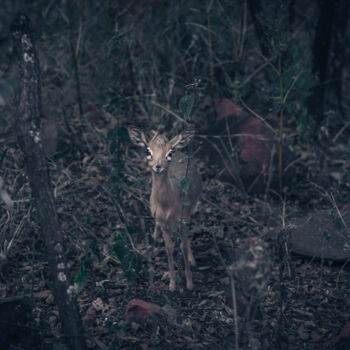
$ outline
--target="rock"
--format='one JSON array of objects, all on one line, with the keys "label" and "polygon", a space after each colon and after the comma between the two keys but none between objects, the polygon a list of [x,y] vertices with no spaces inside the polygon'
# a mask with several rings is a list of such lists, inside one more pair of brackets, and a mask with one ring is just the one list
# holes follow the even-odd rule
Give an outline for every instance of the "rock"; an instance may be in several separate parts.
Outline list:
[{"label": "rock", "polygon": [[341,212],[342,219],[336,214],[335,210],[322,210],[303,218],[294,219],[289,227],[290,233],[289,242],[289,246],[292,252],[298,254],[310,257],[340,261],[350,259],[350,232],[347,231],[350,227],[350,207],[346,206]]},{"label": "rock", "polygon": [[240,108],[230,100],[226,98],[222,98],[218,103],[217,110],[218,118],[217,118],[219,121],[225,118],[234,115],[232,116],[237,116],[242,117],[246,116],[246,113]]},{"label": "rock", "polygon": [[336,344],[341,343],[347,341],[349,341],[350,337],[350,322],[348,322],[343,328],[339,335],[337,336],[336,340]]},{"label": "rock", "polygon": [[[246,192],[253,194],[264,193],[267,187],[277,189],[279,183],[278,174],[278,160],[279,148],[278,125],[279,122],[277,116],[269,116],[268,122],[265,122],[239,108],[234,102],[225,98],[217,102],[217,119],[214,125],[209,125],[205,133],[216,136],[221,135],[221,141],[217,138],[209,138],[207,142],[202,145],[202,149],[199,155],[206,158],[206,160],[214,166],[216,170],[215,174],[220,174],[220,180],[234,182],[241,188],[241,181]],[[295,166],[288,167],[295,159],[288,147],[283,147],[283,169],[287,169],[283,174],[283,183],[285,187],[295,176]],[[231,136],[231,142],[229,142],[227,137],[228,131]]]},{"label": "rock", "polygon": [[[249,117],[240,127],[237,133],[241,135],[237,138],[237,144],[239,151],[239,172],[241,179],[244,183],[248,192],[260,193],[265,190],[267,183],[270,169],[271,157],[274,157],[274,163],[276,163],[278,150],[277,143],[271,130],[261,121],[253,117]],[[277,167],[275,166],[274,172],[276,173]]]},{"label": "rock", "polygon": [[126,308],[126,315],[125,317],[126,321],[135,322],[141,324],[146,324],[150,321],[154,322],[155,321],[165,318],[165,315],[162,308],[159,305],[151,303],[138,299],[133,299],[129,301],[129,302]]}]

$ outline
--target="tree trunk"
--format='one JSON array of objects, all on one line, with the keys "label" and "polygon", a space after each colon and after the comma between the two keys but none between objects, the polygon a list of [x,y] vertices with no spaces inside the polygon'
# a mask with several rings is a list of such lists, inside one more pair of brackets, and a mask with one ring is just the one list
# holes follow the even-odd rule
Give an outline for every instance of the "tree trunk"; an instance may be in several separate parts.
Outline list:
[{"label": "tree trunk", "polygon": [[63,237],[59,224],[47,165],[41,141],[40,124],[40,70],[39,61],[35,50],[28,18],[24,15],[20,14],[15,20],[12,27],[12,33],[15,47],[19,59],[18,61],[21,80],[21,92],[19,108],[16,114],[16,124],[18,140],[25,159],[27,174],[35,201],[42,238],[45,244],[48,262],[53,285],[55,299],[58,306],[64,334],[70,349],[80,350],[86,348],[82,324],[75,299],[74,288],[70,278],[65,251]]},{"label": "tree trunk", "polygon": [[260,0],[248,0],[247,2],[249,11],[251,15],[254,25],[255,33],[259,43],[261,51],[265,58],[270,58],[270,54],[269,39],[267,35],[265,26],[261,22],[261,18],[260,20],[259,15],[261,15],[262,11],[262,5]]},{"label": "tree trunk", "polygon": [[[349,8],[349,0],[338,0],[338,5],[335,11],[335,16],[334,23],[337,23],[333,27],[333,31],[332,35],[333,39],[332,46],[332,54],[330,60],[330,79],[331,81],[329,86],[332,97],[334,96],[335,100],[335,108],[341,112],[344,117],[345,115],[342,104],[342,77],[343,69],[347,62],[346,59],[346,37],[348,24]],[[339,122],[344,122],[344,119]]]},{"label": "tree trunk", "polygon": [[[313,59],[313,72],[318,79],[318,84],[314,87],[308,100],[308,108],[309,114],[312,119],[310,120],[311,125],[318,126],[322,125],[324,116],[324,101],[325,85],[328,78],[328,64],[332,30],[334,16],[336,4],[337,2],[333,0],[319,0],[319,8],[320,12],[316,29],[312,51]],[[318,134],[318,128],[314,127],[313,136],[316,138]]]}]

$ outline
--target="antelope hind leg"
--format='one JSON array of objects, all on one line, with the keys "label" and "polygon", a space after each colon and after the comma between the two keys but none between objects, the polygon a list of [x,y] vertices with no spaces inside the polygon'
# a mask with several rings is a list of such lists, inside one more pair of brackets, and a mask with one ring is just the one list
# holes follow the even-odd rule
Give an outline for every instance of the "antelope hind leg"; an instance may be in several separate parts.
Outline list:
[{"label": "antelope hind leg", "polygon": [[192,290],[193,288],[193,281],[192,276],[191,265],[196,262],[195,261],[190,247],[190,243],[188,237],[188,229],[186,225],[182,225],[181,236],[181,247],[183,255],[185,268],[186,284],[187,289]]}]

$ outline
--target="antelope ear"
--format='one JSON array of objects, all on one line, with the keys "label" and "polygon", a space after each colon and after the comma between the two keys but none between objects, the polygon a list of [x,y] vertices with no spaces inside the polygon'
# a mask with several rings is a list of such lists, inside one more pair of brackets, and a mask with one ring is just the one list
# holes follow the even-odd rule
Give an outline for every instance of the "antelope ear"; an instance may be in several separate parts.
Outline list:
[{"label": "antelope ear", "polygon": [[136,145],[142,147],[147,147],[147,141],[143,131],[140,130],[140,129],[133,127],[128,128],[128,130],[131,142]]},{"label": "antelope ear", "polygon": [[172,148],[176,148],[178,149],[183,148],[189,144],[189,143],[192,139],[194,135],[194,130],[190,129],[191,130],[186,130],[177,136],[172,139],[169,143],[170,143]]},{"label": "antelope ear", "polygon": [[158,137],[159,131],[151,130],[150,134],[151,132],[151,138],[155,138],[157,135]]}]

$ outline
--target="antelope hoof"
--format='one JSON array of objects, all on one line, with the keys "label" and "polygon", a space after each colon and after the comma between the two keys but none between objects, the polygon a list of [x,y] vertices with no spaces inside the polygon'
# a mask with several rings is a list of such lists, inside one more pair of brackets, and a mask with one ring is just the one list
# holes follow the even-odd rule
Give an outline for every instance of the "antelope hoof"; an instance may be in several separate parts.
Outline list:
[{"label": "antelope hoof", "polygon": [[172,292],[176,291],[175,290],[175,281],[170,281],[169,290]]},{"label": "antelope hoof", "polygon": [[189,290],[193,290],[194,287],[192,279],[191,281],[186,281],[186,288]]},{"label": "antelope hoof", "polygon": [[159,237],[159,230],[155,229],[153,234],[152,237],[153,235],[153,240],[156,241],[157,241],[157,240]]},{"label": "antelope hoof", "polygon": [[195,267],[197,265],[196,262],[196,261],[192,254],[190,254],[188,260],[189,258],[189,262],[192,267]]}]

